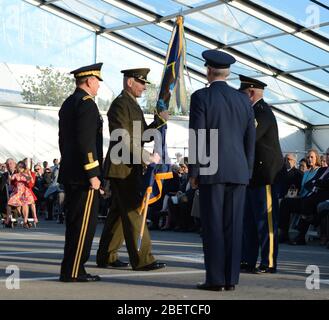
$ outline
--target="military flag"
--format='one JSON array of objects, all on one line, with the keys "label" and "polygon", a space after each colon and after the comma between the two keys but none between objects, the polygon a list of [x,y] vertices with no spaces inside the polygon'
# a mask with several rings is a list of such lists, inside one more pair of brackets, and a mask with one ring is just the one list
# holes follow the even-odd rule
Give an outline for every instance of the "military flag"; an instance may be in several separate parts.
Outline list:
[{"label": "military flag", "polygon": [[184,71],[186,47],[185,43],[183,21],[183,16],[178,16],[175,23],[170,42],[169,43],[159,94],[155,112],[155,121],[159,124],[157,128],[161,135],[161,141],[155,140],[154,147],[154,152],[158,153],[161,157],[161,164],[150,164],[148,167],[144,177],[145,184],[144,188],[145,192],[140,211],[143,216],[142,224],[138,242],[138,250],[140,250],[146,221],[148,206],[161,198],[162,192],[162,182],[166,179],[171,179],[173,175],[170,169],[170,163],[167,151],[166,138],[167,125],[165,120],[160,117],[160,112],[169,110],[169,104],[172,96],[175,95],[175,101],[177,110],[182,111],[186,111],[186,92],[184,78]]}]

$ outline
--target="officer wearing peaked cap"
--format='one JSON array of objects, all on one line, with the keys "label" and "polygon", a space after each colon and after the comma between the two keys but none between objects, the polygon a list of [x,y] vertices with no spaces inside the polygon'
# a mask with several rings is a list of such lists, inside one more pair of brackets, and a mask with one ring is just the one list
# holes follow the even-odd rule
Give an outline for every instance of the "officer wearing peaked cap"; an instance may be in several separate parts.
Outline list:
[{"label": "officer wearing peaked cap", "polygon": [[123,73],[124,77],[129,78],[133,78],[140,81],[145,84],[150,84],[151,82],[147,80],[147,76],[150,71],[150,69],[148,68],[138,68],[136,69],[131,69],[121,70],[121,73]]},{"label": "officer wearing peaked cap", "polygon": [[99,202],[99,193],[102,162],[102,119],[94,99],[99,89],[99,81],[102,81],[101,72],[102,62],[80,68],[71,72],[76,80],[76,91],[65,100],[59,112],[59,146],[61,154],[61,161],[58,181],[64,185],[66,198],[66,228],[64,256],[61,266],[61,273],[60,280],[66,282],[83,282],[100,280],[99,276],[93,276],[87,273],[84,266],[89,257],[96,226]]},{"label": "officer wearing peaked cap", "polygon": [[239,75],[240,82],[241,82],[239,90],[242,91],[243,91],[249,88],[256,88],[264,90],[264,89],[267,85],[267,84],[263,82],[256,79],[253,79],[249,77],[243,75]]},{"label": "officer wearing peaked cap", "polygon": [[[137,247],[142,218],[138,210],[142,203],[143,164],[158,163],[161,157],[157,154],[151,154],[143,148],[142,134],[148,129],[157,127],[157,121],[147,125],[142,111],[136,99],[140,97],[146,88],[145,84],[149,83],[147,76],[150,69],[144,68],[122,70],[124,78],[124,88],[120,95],[113,101],[107,114],[109,123],[110,137],[110,143],[104,166],[104,177],[110,180],[112,195],[112,201],[110,211],[104,224],[104,228],[101,237],[97,254],[97,265],[103,268],[110,267],[124,267],[128,264],[119,260],[117,252],[125,239],[125,241],[131,265],[134,270],[145,271],[163,268],[166,264],[156,261],[151,251],[151,239],[146,225],[140,252]],[[129,154],[129,159],[115,159],[117,146],[123,143]],[[117,129],[122,129],[122,141],[118,141],[112,133]],[[168,113],[163,111],[158,119],[167,121]],[[133,130],[135,125],[141,126],[141,136]],[[143,163],[137,163],[135,159],[142,159]]]},{"label": "officer wearing peaked cap", "polygon": [[221,51],[213,50],[206,50],[202,52],[202,56],[205,60],[205,66],[207,66],[216,69],[226,69],[230,68],[230,66],[236,62],[236,59],[231,55]]},{"label": "officer wearing peaked cap", "polygon": [[[206,274],[205,283],[199,284],[198,289],[217,291],[234,290],[239,280],[242,238],[242,229],[245,189],[250,179],[253,164],[255,137],[254,114],[249,100],[246,95],[231,87],[225,82],[230,73],[230,65],[235,62],[234,57],[226,53],[215,50],[208,50],[201,53],[206,62],[207,76],[210,86],[196,91],[191,95],[190,116],[190,128],[193,133],[189,140],[189,150],[194,150],[197,158],[196,163],[189,164],[189,172],[191,187],[199,187],[200,212],[203,234],[203,246]],[[205,165],[205,159],[199,159],[201,154],[210,157],[210,163]],[[203,150],[198,150],[201,146],[205,146]]]},{"label": "officer wearing peaked cap", "polygon": [[[278,197],[275,183],[275,179],[283,164],[283,159],[279,141],[277,122],[271,108],[263,99],[264,88],[268,85],[258,80],[240,74],[241,85],[239,90],[247,94],[252,103],[255,115],[256,133],[255,160],[254,164],[253,175],[247,188],[243,234],[243,245],[241,269],[248,272],[272,273],[276,272],[278,249]],[[255,269],[259,251],[261,247],[261,261],[258,269]]]}]

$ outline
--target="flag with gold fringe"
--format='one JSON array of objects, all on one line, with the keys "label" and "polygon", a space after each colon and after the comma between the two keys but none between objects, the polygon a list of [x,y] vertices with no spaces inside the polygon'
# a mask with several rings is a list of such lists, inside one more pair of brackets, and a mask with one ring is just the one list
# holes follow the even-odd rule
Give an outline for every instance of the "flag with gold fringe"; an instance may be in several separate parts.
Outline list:
[{"label": "flag with gold fringe", "polygon": [[160,113],[169,109],[170,100],[173,95],[175,96],[176,110],[183,112],[187,111],[187,105],[186,92],[184,78],[184,71],[186,47],[185,43],[183,21],[183,16],[178,16],[176,20],[168,48],[158,99],[155,112],[155,120],[157,124],[157,128],[161,135],[161,141],[155,138],[154,148],[154,152],[161,156],[161,164],[150,164],[144,176],[145,185],[144,188],[145,192],[139,213],[143,215],[142,224],[138,240],[138,250],[140,250],[146,221],[148,206],[162,197],[162,182],[166,179],[171,179],[173,175],[170,169],[170,162],[167,151],[166,138],[167,125],[165,120],[161,118]]}]

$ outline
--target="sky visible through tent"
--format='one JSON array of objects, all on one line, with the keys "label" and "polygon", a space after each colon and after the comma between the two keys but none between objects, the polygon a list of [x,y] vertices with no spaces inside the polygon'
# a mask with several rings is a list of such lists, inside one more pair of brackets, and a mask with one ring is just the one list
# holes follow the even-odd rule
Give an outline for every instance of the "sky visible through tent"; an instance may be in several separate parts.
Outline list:
[{"label": "sky visible through tent", "polygon": [[[136,45],[139,51],[146,47],[149,56],[165,55],[171,33],[167,23],[174,22],[176,14],[183,14],[186,31],[187,64],[192,74],[205,74],[204,62],[201,57],[201,52],[214,46],[239,56],[238,62],[232,66],[232,72],[228,82],[235,87],[239,87],[239,74],[255,77],[268,84],[265,96],[266,100],[278,110],[313,125],[329,124],[329,0],[204,0],[131,0],[127,1],[113,0],[64,0],[50,1],[0,0],[1,8],[5,8],[0,15],[1,28],[0,33],[0,42],[3,58],[0,62],[23,63],[29,58],[29,63],[49,65],[49,59],[53,60],[52,65],[71,68],[73,64],[78,66],[87,61],[92,62],[101,56],[92,49],[82,57],[80,53],[87,47],[98,46],[99,51],[106,36],[119,39],[127,39],[130,45]],[[53,17],[59,13],[62,18],[67,14],[79,19],[93,27],[102,40],[95,41],[94,32]],[[15,3],[23,13],[19,16],[13,11]],[[39,55],[32,54],[38,44],[42,44]],[[17,57],[13,57],[12,50],[15,45],[20,53]],[[65,62],[58,52],[65,53]],[[121,61],[110,61],[116,66]],[[54,30],[47,34],[45,30]],[[47,36],[53,38],[46,41]],[[45,40],[48,47],[44,48]]]}]

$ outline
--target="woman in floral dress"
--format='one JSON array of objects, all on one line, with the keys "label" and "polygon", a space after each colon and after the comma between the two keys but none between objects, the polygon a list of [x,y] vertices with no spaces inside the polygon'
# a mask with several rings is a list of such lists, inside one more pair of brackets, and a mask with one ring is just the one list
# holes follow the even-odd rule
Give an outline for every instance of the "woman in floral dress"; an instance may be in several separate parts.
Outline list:
[{"label": "woman in floral dress", "polygon": [[17,165],[17,173],[14,174],[11,179],[11,184],[15,187],[10,197],[8,202],[8,206],[17,207],[22,209],[23,216],[24,220],[24,227],[29,228],[30,226],[28,222],[29,205],[34,204],[34,199],[32,194],[28,186],[32,178],[30,172],[26,170],[26,165],[23,161],[19,161]]},{"label": "woman in floral dress", "polygon": [[32,214],[34,221],[35,227],[38,222],[36,207],[35,202],[38,200],[36,196],[33,191],[34,186],[36,182],[36,173],[32,171],[31,172],[32,166],[32,159],[28,158],[26,158],[22,160],[25,164],[27,169],[26,170],[25,172],[31,176],[31,178],[28,184],[28,188],[29,188],[34,200],[34,201],[30,206]]}]

